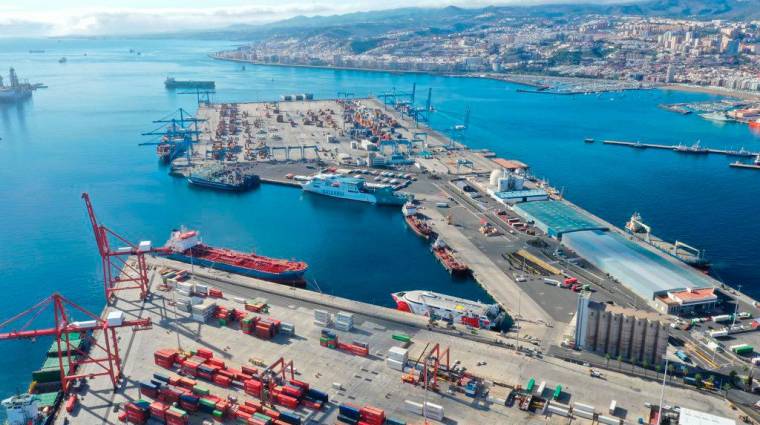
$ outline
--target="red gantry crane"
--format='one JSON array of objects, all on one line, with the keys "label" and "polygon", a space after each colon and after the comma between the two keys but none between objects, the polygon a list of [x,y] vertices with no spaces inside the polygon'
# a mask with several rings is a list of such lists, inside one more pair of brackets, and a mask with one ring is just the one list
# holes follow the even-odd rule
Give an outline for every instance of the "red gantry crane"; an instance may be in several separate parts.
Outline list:
[{"label": "red gantry crane", "polygon": [[[79,306],[58,293],[54,293],[30,308],[0,323],[0,340],[21,339],[34,339],[44,336],[54,336],[58,350],[58,362],[60,370],[62,390],[66,392],[72,382],[82,378],[92,378],[98,376],[109,376],[116,390],[121,374],[121,364],[116,333],[116,328],[131,327],[135,330],[146,329],[151,326],[151,319],[125,320],[122,312],[114,311],[105,320]],[[54,320],[54,327],[36,329],[30,329],[34,323],[45,311],[49,311],[52,305]],[[79,344],[72,342],[71,334],[93,333],[88,351]],[[74,321],[73,314],[86,317],[85,321]],[[96,365],[85,372],[80,368],[90,364]],[[20,323],[20,327],[7,331],[4,330]]]},{"label": "red gantry crane", "polygon": [[[98,223],[88,193],[83,193],[82,198],[84,199],[102,261],[104,286],[106,302],[111,301],[116,291],[132,289],[140,289],[140,299],[145,298],[149,290],[149,284],[147,267],[144,255],[159,251],[152,249],[150,241],[141,241],[137,246],[103,225]],[[110,236],[123,245],[115,249],[111,248],[109,241]],[[133,264],[128,261],[130,257],[134,257],[137,261]],[[124,285],[129,283],[133,285]]]}]

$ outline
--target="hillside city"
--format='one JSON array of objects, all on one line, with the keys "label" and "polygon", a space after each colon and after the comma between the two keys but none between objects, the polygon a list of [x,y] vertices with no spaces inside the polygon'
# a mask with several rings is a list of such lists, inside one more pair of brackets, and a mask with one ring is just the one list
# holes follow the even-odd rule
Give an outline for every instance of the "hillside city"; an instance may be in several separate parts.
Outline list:
[{"label": "hillside city", "polygon": [[760,91],[760,22],[705,21],[648,17],[623,16],[617,17],[591,15],[576,18],[506,17],[464,30],[442,34],[442,31],[413,29],[387,32],[373,37],[347,39],[327,31],[297,35],[276,35],[235,50],[218,53],[216,57],[262,63],[444,73],[522,73],[574,77],[584,77],[659,83],[681,83],[753,92]]}]

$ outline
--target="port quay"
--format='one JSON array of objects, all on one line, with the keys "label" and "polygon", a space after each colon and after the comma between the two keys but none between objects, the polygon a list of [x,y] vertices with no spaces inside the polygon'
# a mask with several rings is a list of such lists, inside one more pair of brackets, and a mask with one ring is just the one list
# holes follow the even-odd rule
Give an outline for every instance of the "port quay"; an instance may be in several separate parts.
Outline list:
[{"label": "port quay", "polygon": [[[229,104],[200,102],[198,112],[180,123],[190,142],[158,148],[159,155],[169,155],[170,175],[190,178],[205,170],[202,184],[212,189],[250,188],[235,176],[256,176],[256,182],[291,186],[309,196],[349,197],[336,189],[344,183],[371,208],[401,208],[377,194],[390,190],[406,201],[403,211],[411,228],[431,242],[431,251],[452,274],[467,271],[510,318],[510,326],[499,332],[475,323],[401,311],[256,278],[213,262],[206,263],[167,256],[167,248],[134,241],[122,250],[103,242],[118,235],[96,219],[97,199],[85,199],[106,270],[105,292],[110,301],[100,314],[38,335],[59,335],[65,342],[51,347],[51,365],[35,373],[34,391],[59,394],[50,405],[48,420],[59,424],[129,423],[366,424],[595,424],[726,424],[756,416],[751,396],[726,385],[733,372],[743,377],[753,366],[752,348],[759,345],[757,302],[682,261],[676,243],[671,253],[636,233],[610,224],[564,199],[560,191],[531,176],[529,164],[465,146],[463,124],[444,134],[427,127],[426,111],[390,98],[313,99],[309,94],[285,95],[273,101]],[[40,401],[20,397],[4,402],[10,418],[21,418]],[[330,192],[305,189],[327,175]],[[72,334],[92,341],[68,351]],[[429,294],[422,308],[433,310],[441,294]],[[68,377],[58,373],[65,363],[75,365]],[[194,232],[178,232],[176,240],[190,240]],[[38,336],[12,331],[5,338]],[[69,302],[56,296],[50,302],[61,307]],[[214,177],[232,171],[232,181]]]}]

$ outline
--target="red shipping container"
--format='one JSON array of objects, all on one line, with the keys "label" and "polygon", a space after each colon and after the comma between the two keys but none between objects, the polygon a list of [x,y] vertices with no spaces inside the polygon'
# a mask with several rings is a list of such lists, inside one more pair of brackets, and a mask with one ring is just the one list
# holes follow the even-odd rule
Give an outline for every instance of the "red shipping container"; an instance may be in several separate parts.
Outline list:
[{"label": "red shipping container", "polygon": [[292,379],[288,381],[288,382],[293,385],[301,388],[305,391],[308,391],[309,387],[309,384],[305,382],[293,379]]},{"label": "red shipping container", "polygon": [[239,405],[236,414],[242,412],[246,413],[249,416],[255,413],[258,410],[250,406],[244,405]]},{"label": "red shipping container", "polygon": [[207,361],[206,360],[206,364],[213,366],[217,366],[220,368],[225,368],[225,362],[219,359],[212,358]]},{"label": "red shipping container", "polygon": [[300,398],[302,394],[302,390],[300,388],[296,388],[292,387],[286,385],[286,386],[282,387],[282,392],[286,395],[296,398]]},{"label": "red shipping container", "polygon": [[75,408],[77,404],[78,400],[75,394],[71,394],[67,399],[65,404],[65,408],[68,413],[71,413]]},{"label": "red shipping container", "polygon": [[242,371],[242,373],[250,375],[258,375],[258,369],[254,367],[251,367],[243,365],[241,369]]},{"label": "red shipping container", "polygon": [[249,400],[244,401],[244,405],[253,409],[255,409],[255,411],[259,411],[263,408],[261,402],[257,401]]},{"label": "red shipping container", "polygon": [[287,395],[281,394],[277,396],[277,402],[282,405],[290,409],[296,409],[298,405],[298,400],[295,398]]},{"label": "red shipping container", "polygon": [[195,380],[184,377],[182,377],[179,382],[179,386],[186,388],[191,389],[196,385],[197,385],[197,381]]},{"label": "red shipping container", "polygon": [[301,403],[302,403],[304,407],[316,410],[320,410],[322,407],[322,402],[320,401],[312,401],[304,399]]},{"label": "red shipping container", "polygon": [[122,412],[120,413],[119,413],[118,417],[117,417],[120,422],[126,422],[127,417],[127,413],[126,412]]},{"label": "red shipping container", "polygon": [[229,412],[230,404],[227,400],[221,400],[216,403],[216,409],[226,414]]},{"label": "red shipping container", "polygon": [[161,420],[164,421],[166,414],[166,410],[168,410],[169,406],[161,402],[156,401],[150,404],[150,411],[152,416]]},{"label": "red shipping container", "polygon": [[205,359],[209,359],[213,358],[213,353],[211,350],[204,348],[198,348],[196,351],[196,355]]},{"label": "red shipping container", "polygon": [[267,423],[263,421],[253,417],[252,417],[248,419],[248,425],[267,425]]},{"label": "red shipping container", "polygon": [[263,408],[262,406],[262,412],[263,414],[268,416],[274,420],[278,419],[280,415],[281,414],[277,411],[268,407],[264,406]]}]

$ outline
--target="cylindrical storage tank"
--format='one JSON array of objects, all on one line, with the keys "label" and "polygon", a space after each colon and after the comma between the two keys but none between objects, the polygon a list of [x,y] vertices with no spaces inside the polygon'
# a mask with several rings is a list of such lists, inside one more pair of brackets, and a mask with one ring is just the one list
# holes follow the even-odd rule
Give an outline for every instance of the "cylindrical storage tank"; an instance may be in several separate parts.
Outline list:
[{"label": "cylindrical storage tank", "polygon": [[524,177],[515,175],[513,178],[513,189],[516,190],[523,190],[524,184]]},{"label": "cylindrical storage tank", "polygon": [[509,185],[510,179],[507,177],[503,177],[498,179],[498,181],[497,188],[499,192],[502,192],[509,191]]},{"label": "cylindrical storage tank", "polygon": [[496,187],[498,186],[499,179],[502,175],[502,171],[498,169],[495,169],[491,171],[489,181],[490,185]]}]

